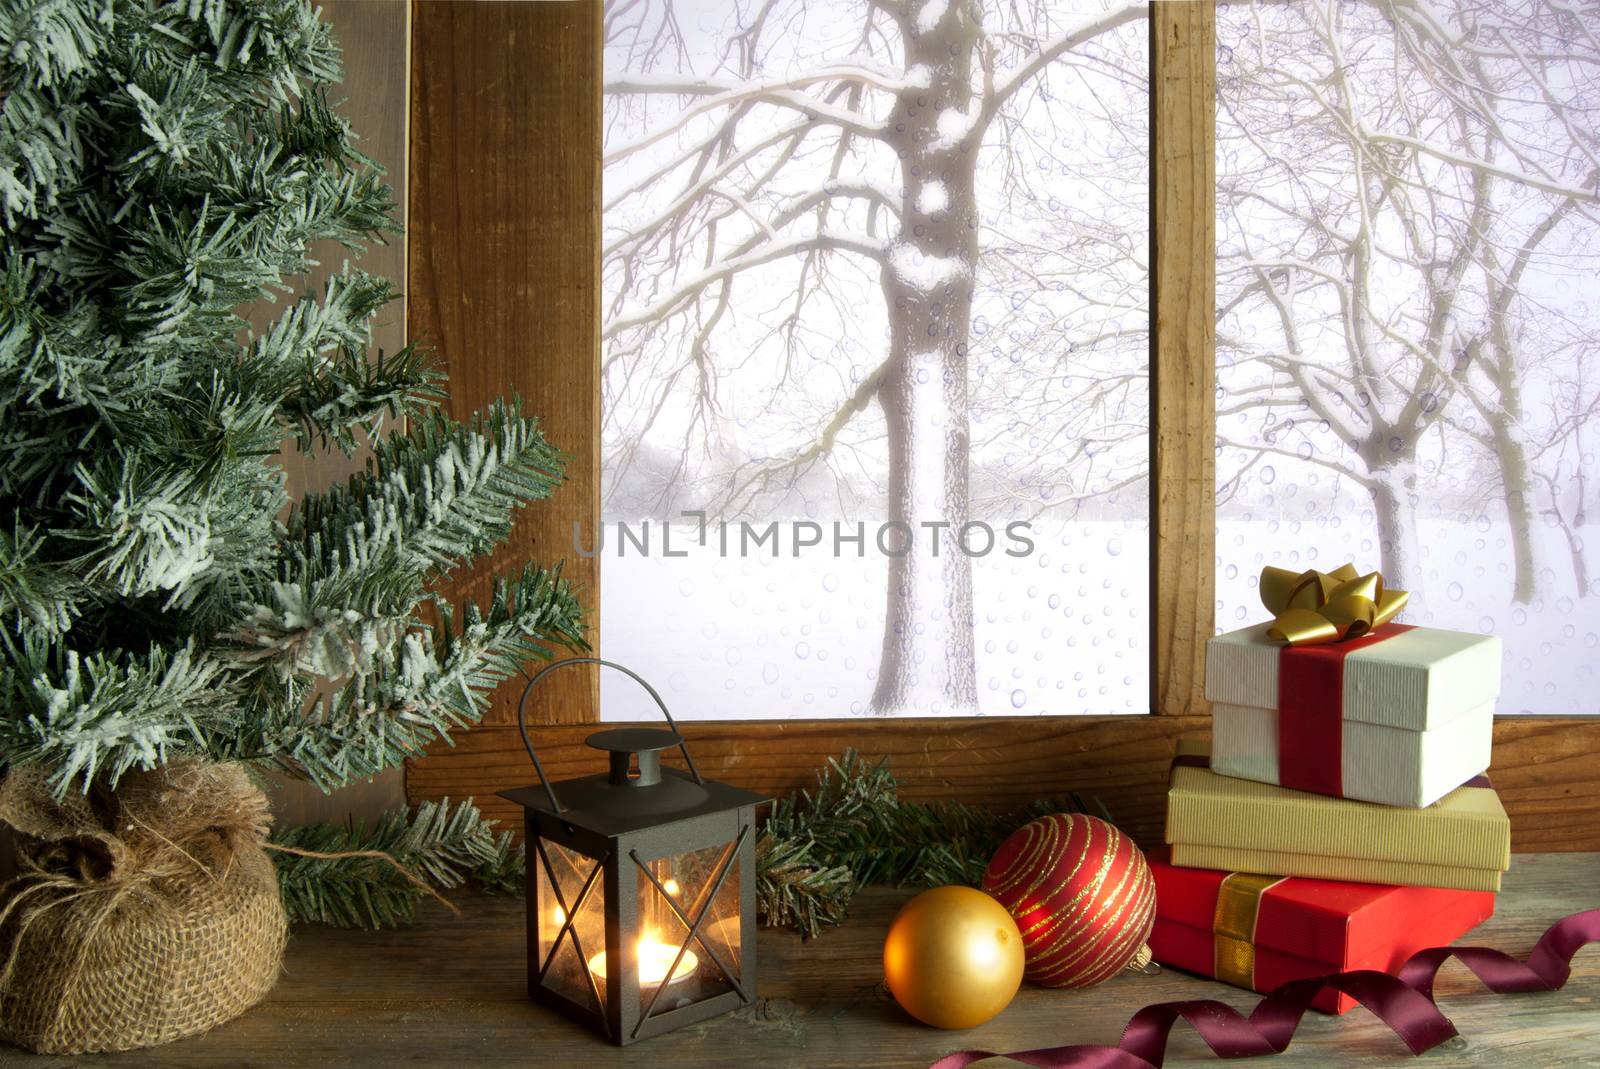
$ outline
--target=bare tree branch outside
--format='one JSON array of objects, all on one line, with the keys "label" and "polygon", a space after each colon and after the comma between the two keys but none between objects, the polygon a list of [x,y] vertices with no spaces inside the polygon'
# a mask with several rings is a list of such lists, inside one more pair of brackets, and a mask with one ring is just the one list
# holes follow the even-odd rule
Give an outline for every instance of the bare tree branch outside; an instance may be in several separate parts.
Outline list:
[{"label": "bare tree branch outside", "polygon": [[[604,643],[609,654],[651,660],[699,716],[1107,712],[1146,709],[1148,152],[1145,7],[1092,0],[762,0],[689,3],[640,0],[610,7],[606,27],[604,547]],[[660,628],[682,636],[679,647],[662,647]]]},{"label": "bare tree branch outside", "polygon": [[1219,214],[1219,626],[1232,627],[1260,612],[1252,581],[1264,561],[1328,567],[1352,558],[1414,594],[1408,618],[1438,626],[1499,633],[1508,655],[1500,712],[1597,712],[1593,665],[1600,642],[1600,591],[1583,535],[1597,508],[1594,413],[1600,394],[1600,4],[1544,0],[1453,0],[1442,2],[1297,2],[1219,8],[1218,210]]},{"label": "bare tree branch outside", "polygon": [[[635,1],[607,15],[605,519],[657,525],[650,553],[608,532],[603,642],[617,655],[653,657],[703,716],[1142,711],[1146,706],[1148,71],[1144,6],[1106,1],[783,0]],[[1502,634],[1508,654],[1501,712],[1597,712],[1592,662],[1600,645],[1600,574],[1585,538],[1600,492],[1591,415],[1600,404],[1600,4],[1587,0],[1300,0],[1219,6],[1218,229],[1219,631],[1261,615],[1253,584],[1261,564],[1375,567],[1413,594],[1412,621]],[[687,546],[687,558],[661,554],[663,523]],[[979,523],[996,536],[992,553],[968,553]]]}]

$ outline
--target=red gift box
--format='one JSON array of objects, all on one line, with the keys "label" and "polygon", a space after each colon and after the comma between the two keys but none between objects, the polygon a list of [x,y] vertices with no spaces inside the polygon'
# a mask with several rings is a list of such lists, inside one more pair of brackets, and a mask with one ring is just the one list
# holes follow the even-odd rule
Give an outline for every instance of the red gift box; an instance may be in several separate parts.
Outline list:
[{"label": "red gift box", "polygon": [[[1214,871],[1173,866],[1161,855],[1148,858],[1157,889],[1157,914],[1149,944],[1156,961],[1263,993],[1292,980],[1357,969],[1371,969],[1392,973],[1416,951],[1449,944],[1493,914],[1493,892],[1383,885]],[[1341,1014],[1359,1004],[1348,996],[1325,989],[1312,1005],[1323,1012]]]}]

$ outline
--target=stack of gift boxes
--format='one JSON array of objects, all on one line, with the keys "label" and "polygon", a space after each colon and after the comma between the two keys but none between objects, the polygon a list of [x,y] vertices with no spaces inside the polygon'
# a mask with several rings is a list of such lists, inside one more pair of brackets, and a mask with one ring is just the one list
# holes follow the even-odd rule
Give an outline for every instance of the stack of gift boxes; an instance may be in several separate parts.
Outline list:
[{"label": "stack of gift boxes", "polygon": [[[1261,584],[1275,621],[1219,636],[1208,644],[1206,694],[1214,710],[1211,748],[1182,744],[1172,769],[1166,826],[1167,856],[1153,859],[1158,905],[1151,947],[1158,961],[1264,993],[1285,981],[1359,968],[1392,972],[1418,949],[1450,943],[1491,915],[1502,874],[1509,866],[1509,821],[1488,778],[1494,702],[1499,690],[1501,650],[1498,638],[1389,623],[1405,599],[1397,592],[1384,592],[1376,574],[1360,578],[1348,566],[1335,573],[1292,574],[1269,568]],[[1340,1014],[1355,1004],[1346,996],[1325,989],[1316,1008]]]}]

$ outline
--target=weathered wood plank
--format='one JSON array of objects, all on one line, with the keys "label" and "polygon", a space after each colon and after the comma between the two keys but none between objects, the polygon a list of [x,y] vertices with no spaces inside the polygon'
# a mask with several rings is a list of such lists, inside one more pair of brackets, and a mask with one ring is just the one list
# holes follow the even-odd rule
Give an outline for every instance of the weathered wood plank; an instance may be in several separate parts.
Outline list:
[{"label": "weathered wood plank", "polygon": [[1151,217],[1152,380],[1152,617],[1152,707],[1158,714],[1191,715],[1210,711],[1203,694],[1204,643],[1213,633],[1215,558],[1215,18],[1213,4],[1160,0],[1151,5],[1152,178]]},{"label": "weathered wood plank", "polygon": [[[682,725],[702,774],[755,790],[780,793],[813,784],[816,769],[851,745],[873,758],[888,756],[909,797],[954,799],[1018,808],[1035,799],[1076,791],[1099,798],[1128,832],[1147,844],[1159,841],[1164,811],[1164,793],[1174,741],[1181,735],[1200,735],[1210,730],[1208,718],[1098,717],[772,722],[706,722]],[[535,780],[515,729],[486,728],[467,734],[454,750],[438,751],[408,769],[408,794],[412,799],[477,796],[492,816],[513,817],[514,809],[490,794]],[[588,729],[553,727],[535,731],[534,741],[553,780],[603,771],[604,756],[582,745]]]},{"label": "weathered wood plank", "polygon": [[[343,52],[345,78],[334,94],[339,112],[351,123],[361,151],[384,167],[403,220],[406,198],[409,3],[405,0],[324,0],[322,10]],[[331,795],[303,781],[273,776],[271,794],[275,818],[281,827],[354,816],[367,819],[404,802],[403,773],[391,769],[367,781],[354,783]],[[335,242],[319,242],[310,251],[319,268],[291,282],[301,292],[319,292],[329,276],[348,260],[364,271],[389,279],[402,296],[378,313],[373,330],[374,347],[389,354],[405,346],[405,236],[399,233],[357,255]],[[290,440],[277,459],[285,471],[290,496],[323,489],[363,469],[370,454],[364,447],[348,458],[336,449],[304,454]],[[258,328],[283,313],[282,301],[258,305],[251,318]]]},{"label": "weathered wood plank", "polygon": [[[888,755],[910,798],[944,798],[1009,807],[1074,790],[1101,799],[1124,829],[1147,847],[1161,840],[1169,760],[1177,737],[1204,737],[1209,731],[1209,717],[1105,716],[1101,717],[772,722],[704,722],[683,725],[702,774],[756,790],[776,793],[811,784],[815,769],[850,745],[873,757]],[[1595,753],[1600,752],[1600,718],[1507,717],[1496,720],[1492,777],[1511,817],[1515,850],[1600,851],[1600,797],[1595,790]],[[513,728],[485,728],[465,735],[454,749],[440,750],[408,768],[407,789],[411,799],[477,796],[495,817],[513,817],[513,808],[490,797],[495,791],[535,781],[532,769]],[[604,758],[582,744],[588,728],[550,727],[533,735],[545,766],[555,780],[604,770]]]},{"label": "weathered wood plank", "polygon": [[1512,716],[1496,718],[1490,776],[1512,820],[1513,849],[1524,851],[1600,851],[1600,757],[1600,717],[1534,717]]},{"label": "weathered wood plank", "polygon": [[[205,1036],[152,1050],[92,1058],[38,1058],[0,1050],[0,1065],[39,1069],[102,1064],[125,1068],[343,1066],[349,1069],[388,1069],[395,1064],[477,1067],[573,1066],[666,1069],[830,1069],[834,1067],[918,1069],[951,1050],[969,1047],[1009,1050],[1073,1042],[1114,1043],[1131,1012],[1148,1002],[1212,997],[1247,1010],[1255,995],[1167,970],[1150,977],[1129,974],[1087,991],[1061,992],[1025,986],[1008,1010],[982,1027],[956,1034],[922,1027],[905,1016],[881,990],[881,941],[888,922],[908,892],[874,888],[859,897],[848,924],[806,944],[784,930],[760,934],[760,1002],[752,1009],[619,1051],[526,998],[521,900],[465,898],[459,919],[432,907],[423,925],[376,934],[300,928],[289,946],[284,978],[262,1006]],[[1594,1002],[1600,995],[1600,948],[1579,953],[1570,982],[1561,992],[1498,997],[1487,993],[1460,965],[1446,965],[1436,991],[1464,1036],[1427,1055],[1427,1069],[1466,1069],[1587,1064],[1594,1052]],[[1525,955],[1541,932],[1558,917],[1596,903],[1600,855],[1518,855],[1493,918],[1464,941]],[[1310,1013],[1289,1052],[1260,1064],[1267,1069],[1390,1069],[1410,1062],[1405,1048],[1373,1015],[1357,1010],[1340,1019]],[[1180,1026],[1167,1065],[1176,1069],[1201,1069],[1219,1064],[1193,1035]]]},{"label": "weathered wood plank", "polygon": [[[487,599],[491,577],[535,560],[549,564],[561,560],[591,611],[599,604],[599,561],[572,552],[574,523],[592,539],[600,511],[599,375],[600,3],[418,3],[412,10],[409,335],[435,347],[449,374],[449,412],[460,418],[501,396],[520,395],[553,444],[568,454],[568,485],[521,515],[511,539],[497,553],[452,577],[445,587],[451,598]],[[542,722],[571,722],[595,716],[599,682],[590,667],[561,672],[539,691],[534,716]],[[496,694],[487,722],[511,723],[521,681],[513,681]]]}]

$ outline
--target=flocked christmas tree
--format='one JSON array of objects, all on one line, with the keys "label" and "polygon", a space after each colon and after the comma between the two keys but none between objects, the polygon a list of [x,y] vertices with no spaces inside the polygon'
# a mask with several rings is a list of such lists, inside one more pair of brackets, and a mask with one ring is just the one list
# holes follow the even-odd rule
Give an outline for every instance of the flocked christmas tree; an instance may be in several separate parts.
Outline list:
[{"label": "flocked christmas tree", "polygon": [[[0,210],[4,246],[0,300],[0,763],[44,763],[58,793],[113,786],[126,772],[192,754],[280,771],[330,790],[393,766],[480,716],[491,688],[532,660],[581,643],[581,607],[558,571],[529,566],[499,581],[491,604],[450,606],[429,593],[441,576],[502,540],[519,505],[549,494],[561,480],[561,459],[515,402],[497,404],[461,426],[436,410],[442,387],[424,352],[371,353],[372,316],[395,296],[389,281],[344,268],[317,294],[295,293],[292,281],[313,267],[308,247],[329,240],[356,250],[394,228],[390,190],[328,98],[340,78],[340,52],[305,0],[150,2],[146,0],[3,0],[0,12]],[[437,885],[510,878],[517,860],[468,804],[388,817],[372,829],[302,829],[284,841],[323,853],[376,848]],[[404,920],[419,891],[382,859],[279,857],[290,914],[358,924]],[[374,440],[364,474],[290,502],[276,456],[287,438],[309,451],[354,451]],[[268,300],[282,310],[254,331],[245,316]]]}]

